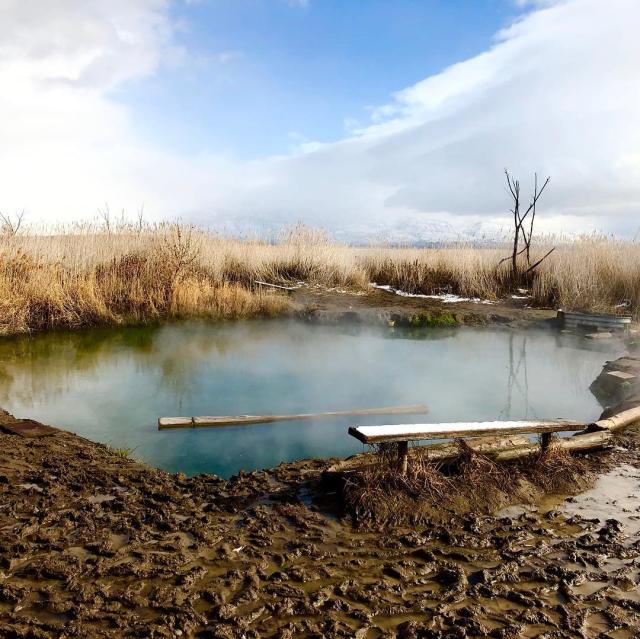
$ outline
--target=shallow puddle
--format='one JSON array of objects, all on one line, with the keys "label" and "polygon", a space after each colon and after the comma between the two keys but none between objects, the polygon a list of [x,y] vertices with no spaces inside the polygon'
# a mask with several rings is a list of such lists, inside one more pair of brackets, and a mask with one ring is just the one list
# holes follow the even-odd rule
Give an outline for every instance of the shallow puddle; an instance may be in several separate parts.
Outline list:
[{"label": "shallow puddle", "polygon": [[623,533],[629,543],[635,540],[640,532],[640,471],[632,466],[623,464],[600,476],[593,488],[563,502],[560,508],[567,516],[578,515],[587,519],[598,519],[603,523],[609,519],[615,519],[623,525]]}]

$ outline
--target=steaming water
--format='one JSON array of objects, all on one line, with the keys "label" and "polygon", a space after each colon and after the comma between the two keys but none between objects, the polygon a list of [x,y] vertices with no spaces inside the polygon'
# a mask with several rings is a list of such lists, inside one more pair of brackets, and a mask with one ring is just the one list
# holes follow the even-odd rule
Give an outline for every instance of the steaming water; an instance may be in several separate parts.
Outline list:
[{"label": "steaming water", "polygon": [[[105,330],[0,341],[0,405],[16,415],[59,426],[89,438],[118,447],[134,449],[133,455],[152,465],[189,474],[208,472],[229,476],[241,469],[249,470],[303,458],[348,455],[362,450],[362,445],[346,434],[348,424],[360,424],[565,417],[578,420],[594,420],[602,410],[588,389],[605,361],[622,353],[619,342],[596,343],[550,331],[457,328],[413,331],[320,327],[284,321],[255,322],[220,324],[193,322],[161,327]],[[157,431],[157,416],[297,413],[410,404],[427,403],[431,409],[427,416],[348,418],[310,422],[294,422],[199,430]]]}]

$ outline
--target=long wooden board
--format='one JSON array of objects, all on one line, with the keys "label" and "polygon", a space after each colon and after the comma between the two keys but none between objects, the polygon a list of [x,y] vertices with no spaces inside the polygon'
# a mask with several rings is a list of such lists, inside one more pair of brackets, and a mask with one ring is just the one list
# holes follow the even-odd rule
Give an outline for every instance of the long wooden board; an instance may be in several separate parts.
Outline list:
[{"label": "long wooden board", "polygon": [[418,440],[481,436],[486,435],[506,435],[522,433],[546,433],[585,430],[587,425],[572,421],[555,419],[540,421],[517,421],[471,422],[428,424],[415,424],[372,426],[354,426],[349,428],[349,434],[366,444],[392,442],[402,442]]},{"label": "long wooden board", "polygon": [[159,417],[158,422],[158,430],[188,428],[217,427],[259,424],[283,421],[291,421],[308,420],[349,416],[362,416],[408,414],[420,415],[428,413],[428,407],[422,403],[418,405],[349,410],[312,413],[277,415],[254,415],[220,416],[182,417]]},{"label": "long wooden board", "polygon": [[298,286],[288,286],[278,285],[262,281],[256,280],[253,282],[258,285],[285,291],[292,292],[301,287]]}]

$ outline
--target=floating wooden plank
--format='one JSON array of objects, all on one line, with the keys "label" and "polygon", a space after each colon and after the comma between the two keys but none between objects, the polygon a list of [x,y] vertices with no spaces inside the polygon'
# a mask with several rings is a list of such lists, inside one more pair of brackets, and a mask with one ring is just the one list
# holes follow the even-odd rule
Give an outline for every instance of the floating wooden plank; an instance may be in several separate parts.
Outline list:
[{"label": "floating wooden plank", "polygon": [[409,414],[419,415],[428,413],[428,407],[422,403],[418,405],[337,411],[280,415],[254,415],[220,416],[182,417],[159,417],[158,422],[158,430],[169,429],[232,426],[268,423],[283,421],[291,421],[308,420],[349,416],[363,416]]},{"label": "floating wooden plank", "polygon": [[487,435],[507,435],[521,433],[547,433],[580,430],[586,429],[587,425],[577,422],[557,419],[541,421],[514,421],[472,422],[428,424],[414,424],[350,427],[348,433],[365,444],[433,439],[468,437]]},{"label": "floating wooden plank", "polygon": [[193,417],[188,417],[162,417],[158,419],[158,425],[159,429],[167,429],[176,428],[191,427],[193,424]]}]

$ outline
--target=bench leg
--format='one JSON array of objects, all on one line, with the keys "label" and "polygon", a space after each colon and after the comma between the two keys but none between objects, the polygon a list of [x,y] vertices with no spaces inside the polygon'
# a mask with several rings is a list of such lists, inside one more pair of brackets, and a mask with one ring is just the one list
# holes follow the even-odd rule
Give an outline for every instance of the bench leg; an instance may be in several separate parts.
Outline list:
[{"label": "bench leg", "polygon": [[542,451],[546,451],[548,448],[551,442],[552,438],[552,434],[550,433],[542,433],[541,436],[541,447]]},{"label": "bench leg", "polygon": [[408,442],[398,442],[398,456],[399,458],[401,475],[406,476],[408,469]]}]

